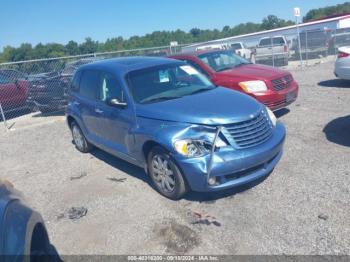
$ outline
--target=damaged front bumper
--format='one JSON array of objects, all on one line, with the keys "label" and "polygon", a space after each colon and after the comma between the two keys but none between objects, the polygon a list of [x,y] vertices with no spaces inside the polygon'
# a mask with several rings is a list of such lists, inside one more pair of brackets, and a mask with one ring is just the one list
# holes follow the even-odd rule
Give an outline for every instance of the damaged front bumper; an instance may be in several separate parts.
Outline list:
[{"label": "damaged front bumper", "polygon": [[[231,146],[221,148],[217,148],[210,153],[200,157],[188,158],[177,154],[173,156],[184,174],[192,190],[202,192],[223,190],[245,184],[265,176],[269,174],[274,168],[280,159],[282,155],[283,144],[285,139],[285,127],[281,124],[277,123],[272,136],[266,142],[254,147],[243,149],[237,149]],[[209,178],[214,178],[215,183],[209,183]]]}]

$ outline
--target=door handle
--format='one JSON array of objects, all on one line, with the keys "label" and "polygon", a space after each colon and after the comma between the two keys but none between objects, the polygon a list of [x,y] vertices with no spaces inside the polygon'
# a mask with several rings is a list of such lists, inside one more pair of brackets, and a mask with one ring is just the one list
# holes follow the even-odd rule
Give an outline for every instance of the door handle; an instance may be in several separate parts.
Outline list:
[{"label": "door handle", "polygon": [[96,113],[101,114],[104,112],[100,109],[96,108],[95,111]]},{"label": "door handle", "polygon": [[77,106],[81,104],[80,103],[76,101],[74,101],[73,104]]}]

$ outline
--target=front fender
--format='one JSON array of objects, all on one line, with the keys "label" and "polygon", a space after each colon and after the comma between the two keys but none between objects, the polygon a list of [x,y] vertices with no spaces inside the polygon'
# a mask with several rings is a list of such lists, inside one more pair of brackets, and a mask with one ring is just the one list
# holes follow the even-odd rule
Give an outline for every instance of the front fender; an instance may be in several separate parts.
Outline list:
[{"label": "front fender", "polygon": [[3,256],[1,261],[29,261],[32,255],[43,255],[50,256],[53,261],[59,261],[57,252],[50,243],[43,219],[40,214],[27,207],[21,200],[20,194],[12,188],[7,187],[0,182],[0,256]]},{"label": "front fender", "polygon": [[206,139],[213,140],[215,135],[215,127],[213,127],[188,123],[172,122],[160,120],[138,117],[138,127],[134,130],[135,141],[134,146],[135,144],[134,152],[138,152],[136,158],[142,161],[145,161],[145,158],[143,154],[143,147],[146,143],[151,141],[156,143],[162,146],[172,154],[178,154],[174,149],[173,145],[176,140],[187,139],[199,139],[197,140]]}]

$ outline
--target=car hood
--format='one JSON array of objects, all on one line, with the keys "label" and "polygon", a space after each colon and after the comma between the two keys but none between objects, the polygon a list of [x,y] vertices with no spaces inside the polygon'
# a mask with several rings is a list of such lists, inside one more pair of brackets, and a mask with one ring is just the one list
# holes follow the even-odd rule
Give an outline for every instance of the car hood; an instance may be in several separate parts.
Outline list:
[{"label": "car hood", "polygon": [[284,70],[276,68],[269,66],[253,64],[246,64],[248,65],[244,65],[217,73],[217,75],[222,75],[228,77],[232,76],[233,77],[241,77],[239,78],[245,77],[249,79],[267,79],[269,80],[277,78],[282,76],[288,74],[288,72]]},{"label": "car hood", "polygon": [[253,115],[257,114],[263,107],[259,102],[245,94],[222,87],[219,87],[212,90],[187,96],[180,98],[149,104],[137,104],[135,107],[137,116],[142,117],[170,121],[183,122],[195,124],[212,125],[228,124],[248,119]]}]

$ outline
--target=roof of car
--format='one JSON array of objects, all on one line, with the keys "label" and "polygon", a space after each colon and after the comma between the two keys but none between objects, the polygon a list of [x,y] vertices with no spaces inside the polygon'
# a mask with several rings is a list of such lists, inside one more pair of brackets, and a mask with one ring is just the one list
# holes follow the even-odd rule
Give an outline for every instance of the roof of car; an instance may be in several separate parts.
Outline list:
[{"label": "roof of car", "polygon": [[194,51],[188,51],[174,55],[169,56],[171,59],[171,57],[186,56],[192,56],[196,57],[202,54],[214,53],[220,51],[228,51],[230,50],[221,49],[215,48],[217,49],[200,50]]},{"label": "roof of car", "polygon": [[126,57],[120,58],[106,59],[91,63],[82,66],[78,69],[101,69],[109,71],[117,72],[126,74],[131,71],[142,69],[155,66],[168,64],[173,63],[180,63],[177,60],[168,58],[156,57],[145,57],[139,56],[141,57]]}]

